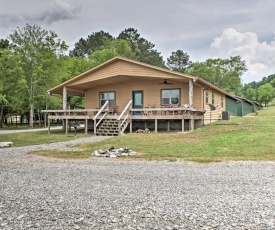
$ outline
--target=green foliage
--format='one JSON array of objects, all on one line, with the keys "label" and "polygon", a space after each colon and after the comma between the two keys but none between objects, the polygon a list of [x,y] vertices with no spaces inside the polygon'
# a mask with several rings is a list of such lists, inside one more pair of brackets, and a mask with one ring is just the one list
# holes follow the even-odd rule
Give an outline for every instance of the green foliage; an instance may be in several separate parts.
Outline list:
[{"label": "green foliage", "polygon": [[[253,88],[253,89],[257,89],[261,86],[267,83],[270,83],[274,86],[272,87],[275,87],[274,80],[275,82],[275,74],[271,74],[273,75],[269,75],[268,77],[263,77],[261,81],[256,82],[254,81],[250,83],[247,84]],[[274,82],[272,83],[270,82]]]},{"label": "green foliage", "polygon": [[5,45],[0,47],[0,53],[0,127],[2,127],[3,120],[6,115],[7,114],[11,114],[15,112],[17,112],[22,109],[18,107],[17,104],[13,104],[17,97],[21,96],[17,83],[19,78],[18,77],[21,71],[21,70],[18,66],[19,61],[19,57],[10,50],[7,48],[11,48],[9,46]]},{"label": "green foliage", "polygon": [[184,73],[185,71],[189,66],[192,62],[189,59],[189,55],[181,50],[177,50],[176,52],[172,52],[172,55],[168,58],[167,59],[167,67],[171,70],[179,72]]},{"label": "green foliage", "polygon": [[248,86],[245,90],[245,97],[250,100],[255,101],[257,100],[257,91],[250,86]]},{"label": "green foliage", "polygon": [[260,86],[257,91],[258,96],[257,99],[260,103],[264,103],[266,107],[267,105],[267,104],[273,100],[275,95],[275,90],[273,86],[269,83],[268,82],[267,84]]},{"label": "green foliage", "polygon": [[18,83],[21,88],[21,92],[28,95],[28,101],[30,112],[30,127],[33,128],[33,119],[35,104],[38,104],[36,100],[39,100],[41,94],[45,94],[46,89],[47,89],[55,83],[55,79],[58,66],[58,60],[62,54],[68,47],[65,42],[60,40],[56,34],[52,31],[43,30],[40,26],[34,25],[27,25],[21,29],[19,28],[16,30],[9,37],[11,44],[12,50],[20,59],[18,66],[20,70],[19,79]]},{"label": "green foliage", "polygon": [[116,56],[119,56],[131,58],[134,55],[131,49],[129,42],[126,41],[121,39],[119,39],[115,40],[106,42],[105,47],[104,49],[95,51],[89,56],[89,60],[92,67],[94,67]]},{"label": "green foliage", "polygon": [[191,64],[189,69],[186,72],[189,74],[200,77],[220,88],[229,93],[237,95],[241,95],[241,87],[242,89],[241,81],[241,77],[247,69],[246,68],[245,62],[240,59],[239,55],[234,57],[230,57],[230,59],[222,59],[218,58],[214,59],[208,59],[205,61],[200,63],[198,62]]},{"label": "green foliage", "polygon": [[5,49],[9,49],[10,46],[9,41],[8,39],[0,39],[0,50]]},{"label": "green foliage", "polygon": [[133,28],[128,28],[121,32],[118,37],[119,39],[123,39],[130,42],[132,51],[133,51],[134,55],[134,59],[138,61],[156,66],[162,67],[166,67],[165,66],[162,56],[160,56],[160,52],[153,48],[156,46],[151,42],[141,37],[137,30]]},{"label": "green foliage", "polygon": [[97,50],[101,50],[104,49],[104,45],[106,41],[113,40],[114,38],[107,32],[101,31],[90,34],[86,39],[81,38],[76,44],[75,42],[75,48],[71,51],[70,52],[70,56],[81,57],[83,57],[81,58],[87,57]]}]

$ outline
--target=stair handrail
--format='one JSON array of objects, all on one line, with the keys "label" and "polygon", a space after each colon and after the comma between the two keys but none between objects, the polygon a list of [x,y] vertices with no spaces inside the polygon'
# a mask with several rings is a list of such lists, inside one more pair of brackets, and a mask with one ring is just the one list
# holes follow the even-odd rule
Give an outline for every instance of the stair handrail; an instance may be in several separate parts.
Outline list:
[{"label": "stair handrail", "polygon": [[[125,121],[128,120],[128,119],[130,115],[128,113],[127,115],[121,123],[120,127],[121,129],[121,133],[123,133],[127,127],[129,123],[126,125],[124,125]],[[122,127],[124,128],[121,128]]]},{"label": "stair handrail", "polygon": [[100,109],[94,117],[93,120],[97,119],[97,118],[102,112],[108,104],[109,103],[108,99],[105,103]]},{"label": "stair handrail", "polygon": [[107,114],[107,112],[105,113],[104,114],[101,118],[96,124],[96,127],[98,127],[98,126]]},{"label": "stair handrail", "polygon": [[121,120],[122,117],[127,110],[131,105],[132,104],[132,100],[130,100],[120,115],[117,119],[117,120]]}]

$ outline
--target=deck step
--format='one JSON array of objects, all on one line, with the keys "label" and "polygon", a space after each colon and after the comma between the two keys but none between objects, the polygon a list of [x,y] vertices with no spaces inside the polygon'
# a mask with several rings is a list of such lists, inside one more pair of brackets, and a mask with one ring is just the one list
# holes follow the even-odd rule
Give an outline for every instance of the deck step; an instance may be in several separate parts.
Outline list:
[{"label": "deck step", "polygon": [[[106,118],[101,123],[96,132],[96,135],[107,136],[118,136],[120,132],[119,129],[120,121],[116,120],[118,119]],[[123,130],[127,127],[128,123],[125,123],[125,124],[121,126],[121,130]]]}]

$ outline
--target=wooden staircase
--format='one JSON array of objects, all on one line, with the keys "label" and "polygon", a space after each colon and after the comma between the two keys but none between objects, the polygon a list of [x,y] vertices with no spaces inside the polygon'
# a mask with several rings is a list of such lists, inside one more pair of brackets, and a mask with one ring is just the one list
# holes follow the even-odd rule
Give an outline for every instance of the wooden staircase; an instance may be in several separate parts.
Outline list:
[{"label": "wooden staircase", "polygon": [[117,136],[124,132],[124,131],[127,127],[129,123],[130,122],[125,122],[120,128],[120,124],[122,122],[114,118],[105,118],[99,126],[99,127],[96,131],[96,135],[99,136]]},{"label": "wooden staircase", "polygon": [[[97,119],[99,116],[107,106],[109,102],[110,101],[106,101],[105,103],[97,113],[94,117],[93,119],[95,122],[95,127],[94,125],[95,130],[95,134],[98,136],[117,136],[122,134],[125,130],[130,122],[131,118],[129,111],[129,109],[132,103],[132,100],[130,100],[122,112],[118,117],[116,116],[109,117],[107,116],[108,112],[105,112],[101,117],[99,121],[97,123]],[[123,118],[124,115],[124,120]]]}]

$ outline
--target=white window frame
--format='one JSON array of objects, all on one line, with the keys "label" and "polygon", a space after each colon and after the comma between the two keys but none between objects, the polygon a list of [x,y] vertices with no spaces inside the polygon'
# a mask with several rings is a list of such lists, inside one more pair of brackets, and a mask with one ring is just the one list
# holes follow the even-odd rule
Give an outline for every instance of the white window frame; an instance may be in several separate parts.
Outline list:
[{"label": "white window frame", "polygon": [[[116,105],[116,95],[115,91],[109,91],[105,92],[100,92],[99,95],[99,104],[101,108],[105,103],[108,99],[108,102],[109,100],[108,107],[111,105]],[[110,94],[114,94],[113,95],[113,99],[109,99],[112,98],[111,96],[110,98]],[[102,99],[102,95],[106,96]]]},{"label": "white window frame", "polygon": [[[162,105],[173,104],[178,104],[179,106],[180,102],[180,93],[181,93],[179,88],[175,88],[173,89],[161,89],[161,103]],[[176,89],[178,92],[177,102],[178,101],[177,103],[173,103],[172,99],[176,97],[173,97],[172,95],[172,91],[175,91]],[[169,97],[163,97],[163,91],[170,91],[169,93]],[[169,103],[163,103],[163,100],[164,98],[169,99]]]}]

